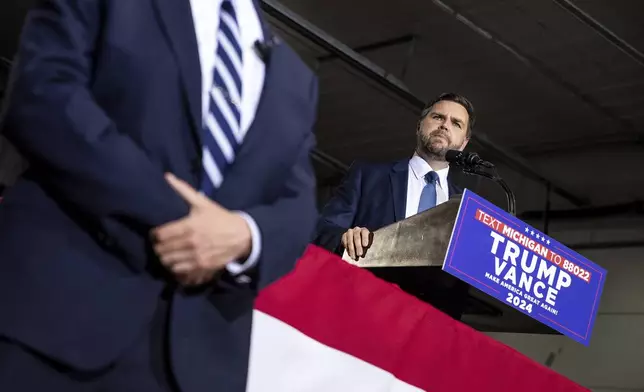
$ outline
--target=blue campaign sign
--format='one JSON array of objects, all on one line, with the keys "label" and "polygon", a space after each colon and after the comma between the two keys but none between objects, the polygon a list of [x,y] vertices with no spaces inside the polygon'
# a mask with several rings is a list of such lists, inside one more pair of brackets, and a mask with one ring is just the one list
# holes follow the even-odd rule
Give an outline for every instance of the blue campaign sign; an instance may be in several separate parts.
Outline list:
[{"label": "blue campaign sign", "polygon": [[443,267],[443,270],[569,337],[588,346],[607,272],[599,266],[470,191],[466,190],[463,195]]}]

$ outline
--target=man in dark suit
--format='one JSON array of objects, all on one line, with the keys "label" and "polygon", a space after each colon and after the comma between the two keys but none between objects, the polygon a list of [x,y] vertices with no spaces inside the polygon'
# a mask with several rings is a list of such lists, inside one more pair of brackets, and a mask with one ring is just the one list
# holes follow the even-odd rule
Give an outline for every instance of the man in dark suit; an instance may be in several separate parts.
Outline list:
[{"label": "man in dark suit", "polygon": [[[421,113],[416,132],[417,138],[416,150],[411,158],[392,163],[378,164],[353,163],[346,177],[323,209],[316,230],[314,243],[339,254],[345,250],[349,257],[356,259],[365,255],[368,250],[373,231],[416,214],[448,200],[450,195],[462,193],[449,179],[449,166],[445,159],[445,152],[451,149],[463,150],[468,143],[475,120],[474,107],[464,96],[448,92],[429,102]],[[426,284],[442,284],[448,289],[434,291],[429,301],[455,318],[460,317],[465,303],[467,286],[441,272]]]},{"label": "man in dark suit", "polygon": [[253,304],[258,291],[288,272],[307,244],[316,220],[314,176],[309,160],[317,99],[317,79],[289,47],[272,35],[253,0],[152,0],[148,1],[42,0],[30,11],[24,28],[0,130],[31,163],[19,181],[8,191],[0,209],[0,391],[245,391]]}]

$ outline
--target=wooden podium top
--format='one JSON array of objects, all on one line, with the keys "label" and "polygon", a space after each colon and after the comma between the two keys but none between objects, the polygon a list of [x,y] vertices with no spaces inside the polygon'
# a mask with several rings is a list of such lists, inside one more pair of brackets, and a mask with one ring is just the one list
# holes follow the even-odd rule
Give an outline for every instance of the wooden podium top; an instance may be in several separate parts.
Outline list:
[{"label": "wooden podium top", "polygon": [[349,263],[364,268],[389,267],[405,267],[442,266],[458,211],[460,203],[460,195],[456,195],[448,201],[428,210],[375,231],[373,237],[373,243],[367,251],[365,257],[353,260],[344,252],[343,259]]}]

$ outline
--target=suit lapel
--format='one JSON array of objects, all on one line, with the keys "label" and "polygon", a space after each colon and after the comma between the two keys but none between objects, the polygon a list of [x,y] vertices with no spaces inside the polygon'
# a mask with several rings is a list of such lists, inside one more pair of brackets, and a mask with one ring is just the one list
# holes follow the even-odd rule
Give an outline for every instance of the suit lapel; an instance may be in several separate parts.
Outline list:
[{"label": "suit lapel", "polygon": [[199,141],[202,120],[201,89],[201,68],[197,40],[189,1],[165,0],[154,0],[162,25],[165,29],[166,36],[174,53],[179,67],[187,105],[189,110],[191,120],[196,136]]},{"label": "suit lapel", "polygon": [[406,160],[395,163],[390,174],[392,196],[394,205],[395,221],[399,221],[405,219],[406,199],[408,180],[408,174],[409,168],[407,159]]}]

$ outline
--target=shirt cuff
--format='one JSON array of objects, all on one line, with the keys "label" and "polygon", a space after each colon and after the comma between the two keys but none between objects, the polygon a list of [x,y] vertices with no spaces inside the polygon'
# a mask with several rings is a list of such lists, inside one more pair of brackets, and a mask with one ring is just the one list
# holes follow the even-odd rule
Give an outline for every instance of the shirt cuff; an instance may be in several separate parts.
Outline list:
[{"label": "shirt cuff", "polygon": [[235,211],[235,213],[242,217],[248,225],[251,233],[251,251],[249,256],[244,262],[234,261],[229,262],[226,266],[227,271],[233,276],[241,278],[240,279],[246,283],[247,283],[251,280],[246,276],[243,273],[257,264],[261,251],[261,234],[258,226],[253,218],[245,212],[239,211]]}]

